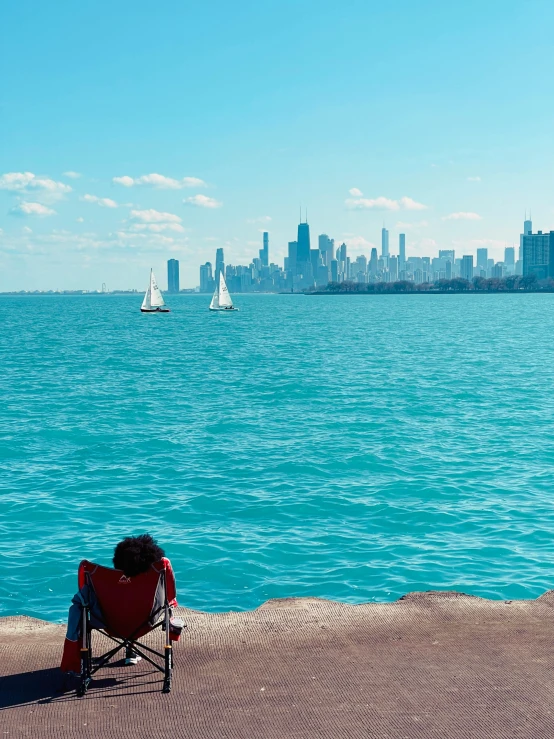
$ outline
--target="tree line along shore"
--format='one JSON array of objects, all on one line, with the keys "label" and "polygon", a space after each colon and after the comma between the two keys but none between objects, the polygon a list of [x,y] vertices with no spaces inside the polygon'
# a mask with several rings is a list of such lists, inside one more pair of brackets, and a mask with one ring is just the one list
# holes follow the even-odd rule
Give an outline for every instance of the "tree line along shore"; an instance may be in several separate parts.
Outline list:
[{"label": "tree line along shore", "polygon": [[462,293],[471,294],[538,292],[554,292],[554,278],[538,280],[536,275],[519,276],[514,275],[503,278],[491,278],[475,277],[470,281],[458,277],[451,279],[441,279],[433,282],[416,284],[410,281],[360,283],[356,282],[330,282],[326,286],[310,288],[304,292],[309,295],[331,295],[390,294],[458,294]]}]

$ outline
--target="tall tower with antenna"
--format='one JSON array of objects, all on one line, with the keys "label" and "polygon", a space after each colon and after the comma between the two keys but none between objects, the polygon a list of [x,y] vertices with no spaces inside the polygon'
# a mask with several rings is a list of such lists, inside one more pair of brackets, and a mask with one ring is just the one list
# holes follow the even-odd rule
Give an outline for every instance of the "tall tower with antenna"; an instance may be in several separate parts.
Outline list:
[{"label": "tall tower with antenna", "polygon": [[529,213],[529,219],[527,216],[527,211],[525,211],[523,230],[523,232],[520,236],[520,242],[518,258],[523,266],[523,256],[524,248],[523,250],[524,237],[532,233],[532,229],[531,210]]},{"label": "tall tower with antenna", "polygon": [[529,233],[532,233],[532,220],[531,211],[529,212],[529,216],[527,219],[527,212],[525,212],[525,216],[523,234],[526,235]]},{"label": "tall tower with antenna", "polygon": [[309,226],[307,220],[307,210],[306,212],[306,219],[303,223],[301,213],[300,216],[300,222],[298,226],[297,249],[297,263],[310,263],[310,237]]}]

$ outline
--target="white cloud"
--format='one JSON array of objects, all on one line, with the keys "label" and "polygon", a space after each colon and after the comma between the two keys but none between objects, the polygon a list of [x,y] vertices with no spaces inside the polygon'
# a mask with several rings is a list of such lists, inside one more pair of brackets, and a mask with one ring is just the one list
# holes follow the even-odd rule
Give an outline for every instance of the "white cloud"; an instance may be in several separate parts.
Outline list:
[{"label": "white cloud", "polygon": [[271,222],[272,218],[269,216],[260,216],[260,217],[249,219],[248,218],[247,223],[253,224],[260,223],[267,223]]},{"label": "white cloud", "polygon": [[213,209],[221,207],[222,203],[212,198],[204,195],[198,194],[197,195],[187,198],[182,202],[189,204],[200,207]]},{"label": "white cloud", "polygon": [[[90,259],[102,258],[111,261],[119,260],[126,270],[135,256],[157,254],[164,259],[163,255],[170,251],[189,254],[191,258],[196,255],[196,250],[189,245],[186,236],[179,235],[179,239],[155,233],[132,233],[124,232],[112,233],[102,236],[92,232],[75,233],[63,229],[51,230],[46,233],[34,233],[31,238],[23,234],[0,240],[0,254],[7,254],[16,257],[32,254],[34,256],[44,256],[50,264],[53,256],[63,256],[69,264],[74,255],[79,254],[79,258]],[[149,257],[147,267],[151,262]]]},{"label": "white cloud", "polygon": [[10,213],[16,215],[32,215],[45,216],[54,215],[56,211],[42,204],[35,202],[23,202],[11,209]]},{"label": "white cloud", "polygon": [[153,245],[166,244],[172,244],[175,240],[171,237],[160,234],[156,232],[152,234],[132,231],[120,231],[115,234],[120,242],[137,242],[137,239],[140,239],[143,248],[147,248]]},{"label": "white cloud", "polygon": [[356,252],[363,253],[370,252],[376,245],[360,235],[350,234],[343,234],[342,239],[336,241],[334,246],[338,247],[342,242],[346,243],[349,250]]},{"label": "white cloud", "polygon": [[350,209],[355,209],[362,210],[366,209],[387,210],[399,210],[400,207],[398,202],[384,197],[380,197],[373,199],[362,198],[352,199],[347,199],[345,202]]},{"label": "white cloud", "polygon": [[407,210],[424,210],[428,207],[408,197],[403,197],[398,200],[394,200],[381,196],[373,199],[363,198],[347,199],[345,202],[348,208],[362,210],[386,210],[390,211]]},{"label": "white cloud", "polygon": [[156,235],[156,241],[154,242],[149,242],[152,243],[167,245],[174,244],[175,242],[173,238],[162,235]]},{"label": "white cloud", "polygon": [[457,212],[449,214],[448,216],[443,217],[443,220],[482,220],[482,218],[479,214],[472,212]]},{"label": "white cloud", "polygon": [[178,239],[156,232],[152,232],[148,231],[144,232],[128,231],[122,230],[110,235],[111,238],[115,237],[117,245],[126,248],[132,249],[137,252],[149,253],[150,252],[163,251],[168,248],[173,251],[181,251],[188,248],[187,245],[188,240],[186,236]]},{"label": "white cloud", "polygon": [[470,176],[466,178],[468,179],[466,180],[474,182],[479,182],[481,181],[481,177],[479,176]]},{"label": "white cloud", "polygon": [[154,173],[134,178],[128,176],[114,177],[112,182],[128,187],[143,185],[150,185],[160,189],[180,189],[188,187],[205,187],[206,183],[202,179],[194,177],[185,177],[179,180]]},{"label": "white cloud", "polygon": [[120,184],[126,187],[132,187],[135,183],[135,182],[132,177],[126,176],[122,176],[120,177],[116,177],[112,178],[112,181],[117,184]]},{"label": "white cloud", "polygon": [[184,227],[178,223],[170,222],[172,223],[135,223],[132,227],[133,231],[149,231],[155,233],[159,233],[165,231],[172,231],[180,233],[184,233],[185,231]]},{"label": "white cloud", "polygon": [[437,246],[437,242],[433,239],[431,238],[423,238],[415,242],[414,246],[422,248],[433,248]]},{"label": "white cloud", "polygon": [[72,191],[72,188],[64,183],[58,182],[48,178],[35,178],[28,184],[28,189],[39,189],[59,193],[67,193]]},{"label": "white cloud", "polygon": [[7,173],[0,176],[0,189],[11,190],[19,190],[25,188],[32,180],[36,176],[32,173],[19,173],[13,172],[11,173]]},{"label": "white cloud", "polygon": [[38,177],[34,174],[30,172],[13,172],[0,175],[0,189],[12,191],[43,191],[53,195],[59,196],[72,191],[72,188],[64,183],[55,181],[46,177]]},{"label": "white cloud", "polygon": [[86,194],[80,199],[86,202],[95,203],[102,207],[113,208],[119,207],[117,202],[109,198],[101,198],[90,194]]},{"label": "white cloud", "polygon": [[25,225],[22,229],[22,232],[26,234],[32,233],[33,231],[30,227],[26,226]]},{"label": "white cloud", "polygon": [[428,221],[422,219],[422,221],[410,223],[401,221],[397,222],[395,228],[399,230],[415,230],[420,228],[424,228],[428,226]]},{"label": "white cloud", "polygon": [[79,173],[74,171],[68,171],[63,173],[63,175],[69,178],[73,179],[77,179],[83,176]]},{"label": "white cloud", "polygon": [[354,187],[349,190],[349,194],[354,197],[362,197],[363,195],[362,191],[359,189]]},{"label": "white cloud", "polygon": [[84,222],[84,218],[82,217],[78,217],[75,222],[82,223]]},{"label": "white cloud", "polygon": [[154,209],[150,209],[146,210],[132,210],[130,215],[133,220],[143,223],[181,223],[182,219],[178,216],[174,214],[166,212],[161,212]]},{"label": "white cloud", "polygon": [[427,206],[421,203],[419,203],[408,197],[402,197],[400,200],[400,205],[402,209],[414,211],[426,210]]}]

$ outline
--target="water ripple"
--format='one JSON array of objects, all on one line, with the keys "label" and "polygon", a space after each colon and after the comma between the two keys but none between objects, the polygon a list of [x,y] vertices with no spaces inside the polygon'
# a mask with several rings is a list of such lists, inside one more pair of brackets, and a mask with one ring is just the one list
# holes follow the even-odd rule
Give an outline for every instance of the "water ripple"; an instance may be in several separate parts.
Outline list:
[{"label": "water ripple", "polygon": [[173,296],[172,314],[143,317],[133,296],[58,296],[0,297],[2,374],[0,381],[0,615],[21,613],[62,620],[75,587],[75,565],[83,556],[107,563],[120,536],[148,530],[158,536],[175,565],[183,604],[204,610],[251,609],[271,597],[311,595],[350,601],[390,600],[414,589],[453,588],[493,598],[535,597],[552,585],[553,545],[554,347],[548,339],[554,328],[553,295],[329,297],[237,296],[242,311],[231,316],[209,315],[204,296]]}]

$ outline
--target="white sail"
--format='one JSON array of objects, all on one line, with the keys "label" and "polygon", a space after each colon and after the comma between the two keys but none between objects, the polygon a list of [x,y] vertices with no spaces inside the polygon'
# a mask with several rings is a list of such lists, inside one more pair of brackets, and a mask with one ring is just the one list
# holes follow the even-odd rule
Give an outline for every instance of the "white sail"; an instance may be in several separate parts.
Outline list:
[{"label": "white sail", "polygon": [[151,307],[156,308],[161,307],[165,305],[163,297],[161,292],[157,284],[153,271],[151,269],[150,295],[150,303]]},{"label": "white sail", "polygon": [[151,306],[151,288],[150,283],[145,294],[141,308],[143,310],[150,310]]},{"label": "white sail", "polygon": [[219,308],[219,294],[218,289],[216,286],[210,305],[210,310],[218,310]]},{"label": "white sail", "polygon": [[223,273],[220,274],[219,291],[218,301],[219,303],[219,307],[225,309],[233,308],[232,300],[227,287]]}]

